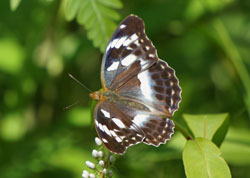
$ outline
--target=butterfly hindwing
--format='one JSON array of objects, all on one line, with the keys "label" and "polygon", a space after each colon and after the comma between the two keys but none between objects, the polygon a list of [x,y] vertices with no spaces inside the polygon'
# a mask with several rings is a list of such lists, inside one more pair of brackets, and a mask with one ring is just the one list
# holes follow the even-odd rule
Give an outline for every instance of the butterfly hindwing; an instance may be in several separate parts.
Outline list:
[{"label": "butterfly hindwing", "polygon": [[174,123],[170,119],[155,115],[151,113],[150,109],[142,104],[134,102],[131,100],[122,100],[118,101],[114,101],[114,103],[105,101],[100,103],[96,106],[95,113],[95,124],[97,132],[99,136],[102,140],[105,146],[111,151],[115,153],[122,154],[126,151],[127,148],[133,145],[137,144],[141,142],[152,145],[157,146],[164,143],[171,138],[171,136],[174,132]]},{"label": "butterfly hindwing", "polygon": [[98,134],[101,139],[106,147],[111,151],[115,153],[120,154],[124,153],[129,146],[139,143],[144,139],[144,135],[142,131],[136,127],[136,125],[132,122],[132,118],[128,115],[127,115],[123,112],[113,103],[111,103],[106,101],[101,103],[100,103],[96,106],[95,113],[95,126]]},{"label": "butterfly hindwing", "polygon": [[118,92],[121,96],[133,99],[152,107],[159,111],[165,113],[170,118],[178,108],[179,103],[181,99],[181,91],[178,80],[173,69],[164,61],[158,60],[155,64],[146,70],[141,72],[119,88]]}]

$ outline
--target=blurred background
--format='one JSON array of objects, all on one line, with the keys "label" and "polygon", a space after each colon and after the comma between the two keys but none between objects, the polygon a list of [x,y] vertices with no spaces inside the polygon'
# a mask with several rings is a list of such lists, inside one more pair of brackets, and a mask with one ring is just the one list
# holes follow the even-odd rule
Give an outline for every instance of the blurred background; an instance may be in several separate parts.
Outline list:
[{"label": "blurred background", "polygon": [[[41,178],[46,177],[75,178],[80,177],[86,160],[91,160],[91,151],[94,147],[94,139],[96,135],[91,116],[91,100],[88,96],[88,91],[83,88],[68,77],[68,73],[72,74],[92,90],[100,89],[100,68],[102,53],[96,46],[105,46],[105,43],[93,45],[91,34],[87,35],[88,26],[84,25],[73,19],[74,15],[66,20],[62,6],[63,1],[53,0],[22,1],[18,0],[0,0],[0,178]],[[122,0],[123,7],[115,11],[121,16],[114,19],[115,24],[131,13],[135,14],[144,19],[146,26],[146,32],[158,50],[158,55],[165,60],[175,69],[182,88],[182,100],[179,111],[175,113],[174,119],[181,121],[184,113],[195,114],[230,113],[230,128],[225,140],[221,147],[223,157],[228,162],[233,177],[250,177],[250,67],[250,0],[244,0],[162,0],[148,1],[144,0],[128,1]],[[141,145],[134,146],[123,156],[119,158],[114,166],[115,177],[156,177],[177,178],[185,177],[184,169],[181,158],[181,152],[186,140],[177,132],[170,142],[157,148]],[[117,3],[117,0],[104,0],[110,3]],[[77,104],[68,109],[63,108],[75,103]]]}]

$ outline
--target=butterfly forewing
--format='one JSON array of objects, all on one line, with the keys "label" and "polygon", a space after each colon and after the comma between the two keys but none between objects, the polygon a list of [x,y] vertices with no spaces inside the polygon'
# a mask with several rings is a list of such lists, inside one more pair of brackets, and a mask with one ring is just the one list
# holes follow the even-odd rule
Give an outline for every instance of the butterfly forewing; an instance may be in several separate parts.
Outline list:
[{"label": "butterfly forewing", "polygon": [[[137,69],[135,72],[130,73],[126,72],[133,66],[133,64],[137,62],[140,66],[140,70],[144,70],[154,64],[157,60],[157,53],[155,48],[152,43],[148,38],[145,33],[143,20],[136,16],[130,15],[123,21],[121,23],[112,37],[107,47],[106,52],[103,58],[102,67],[101,77],[102,79],[102,83],[104,87],[109,89],[114,90],[121,85],[129,80],[130,77],[138,73]],[[131,76],[126,76],[129,74]]]}]

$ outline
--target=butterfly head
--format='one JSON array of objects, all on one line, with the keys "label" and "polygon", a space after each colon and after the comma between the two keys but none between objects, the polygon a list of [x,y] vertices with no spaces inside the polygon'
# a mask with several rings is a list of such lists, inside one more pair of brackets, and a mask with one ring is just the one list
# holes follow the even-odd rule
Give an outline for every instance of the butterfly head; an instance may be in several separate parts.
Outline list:
[{"label": "butterfly head", "polygon": [[103,95],[104,93],[102,90],[101,88],[101,90],[90,93],[89,95],[92,99],[97,100],[105,100],[105,96]]}]

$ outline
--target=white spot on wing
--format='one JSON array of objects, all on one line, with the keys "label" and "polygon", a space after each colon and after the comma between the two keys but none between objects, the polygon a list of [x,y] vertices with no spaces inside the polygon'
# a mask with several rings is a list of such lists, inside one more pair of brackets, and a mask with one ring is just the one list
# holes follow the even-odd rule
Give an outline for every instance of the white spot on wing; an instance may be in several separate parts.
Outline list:
[{"label": "white spot on wing", "polygon": [[139,42],[138,41],[137,39],[134,43],[135,45],[140,46]]},{"label": "white spot on wing", "polygon": [[155,55],[153,54],[149,54],[149,57],[155,57]]},{"label": "white spot on wing", "polygon": [[112,136],[109,130],[106,125],[103,125],[104,132],[110,136]]},{"label": "white spot on wing", "polygon": [[122,141],[119,137],[115,137],[116,141],[118,142],[122,142]]},{"label": "white spot on wing", "polygon": [[134,34],[130,37],[132,41],[136,40],[138,38],[137,34]]},{"label": "white spot on wing", "polygon": [[160,67],[163,69],[165,69],[165,66],[161,64]]},{"label": "white spot on wing", "polygon": [[99,129],[104,132],[104,128],[103,128],[102,124],[99,123],[98,126]]},{"label": "white spot on wing", "polygon": [[141,83],[140,87],[141,91],[145,98],[151,101],[153,100],[152,95],[153,97],[153,92],[151,88],[151,80],[149,72],[147,70],[143,72],[142,71],[139,75],[138,73],[138,77]]},{"label": "white spot on wing", "polygon": [[110,118],[110,113],[102,109],[101,110],[101,111],[104,115],[105,117]]},{"label": "white spot on wing", "polygon": [[120,128],[126,128],[126,127],[120,119],[114,118],[111,120]]},{"label": "white spot on wing", "polygon": [[113,39],[110,43],[110,47],[113,48],[119,40],[121,38],[115,38],[117,39]]},{"label": "white spot on wing", "polygon": [[130,36],[123,44],[123,46],[128,46],[129,44],[139,38],[138,37],[136,34],[134,34]]},{"label": "white spot on wing", "polygon": [[146,60],[142,58],[140,58],[140,65],[143,67],[146,63],[147,65],[147,60]]},{"label": "white spot on wing", "polygon": [[122,29],[126,27],[126,25],[122,24],[120,25],[120,29]]},{"label": "white spot on wing", "polygon": [[102,138],[102,140],[104,143],[108,143],[108,141],[104,138]]},{"label": "white spot on wing", "polygon": [[137,58],[138,57],[133,54],[131,54],[122,59],[121,64],[124,66],[128,66],[132,64]]},{"label": "white spot on wing", "polygon": [[135,134],[139,137],[142,137],[142,135],[140,134]]},{"label": "white spot on wing", "polygon": [[123,45],[124,42],[127,38],[127,36],[124,36],[120,38],[117,42],[114,47],[118,49],[119,48]]},{"label": "white spot on wing", "polygon": [[117,61],[118,62],[114,62],[106,69],[109,71],[117,70],[118,66],[119,66],[119,62]]},{"label": "white spot on wing", "polygon": [[112,130],[110,130],[110,133],[115,137],[117,137],[117,134]]},{"label": "white spot on wing", "polygon": [[114,137],[117,142],[122,142],[121,138],[112,130],[110,130],[111,135]]},{"label": "white spot on wing", "polygon": [[126,49],[128,50],[132,50],[132,48],[128,46]]},{"label": "white spot on wing", "polygon": [[171,92],[171,95],[174,95],[175,93],[175,91],[173,89]]},{"label": "white spot on wing", "polygon": [[171,107],[173,104],[173,99],[171,97],[170,102]]},{"label": "white spot on wing", "polygon": [[135,116],[133,120],[133,123],[140,127],[142,127],[145,121],[146,122],[148,119],[148,115],[140,114],[139,114]]},{"label": "white spot on wing", "polygon": [[124,139],[126,137],[124,136],[118,136],[122,139]]}]

